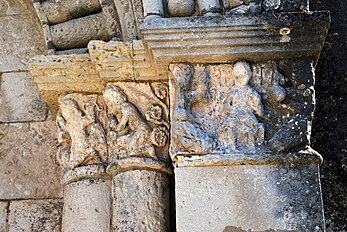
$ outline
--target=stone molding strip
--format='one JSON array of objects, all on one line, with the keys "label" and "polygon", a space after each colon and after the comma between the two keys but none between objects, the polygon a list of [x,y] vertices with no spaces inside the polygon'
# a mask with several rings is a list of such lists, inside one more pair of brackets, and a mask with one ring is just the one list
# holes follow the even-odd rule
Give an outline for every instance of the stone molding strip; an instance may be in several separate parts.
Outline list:
[{"label": "stone molding strip", "polygon": [[75,168],[71,170],[66,171],[61,180],[62,185],[66,185],[81,179],[90,178],[106,178],[107,176],[105,172],[105,167],[102,165],[85,165],[87,166],[83,166]]},{"label": "stone molding strip", "polygon": [[312,149],[308,149],[295,153],[272,153],[246,154],[235,154],[231,155],[219,154],[202,154],[201,156],[195,155],[183,154],[185,153],[179,154],[175,157],[174,162],[175,167],[194,167],[217,166],[227,166],[250,165],[256,165],[279,164],[309,164],[313,163],[322,164],[323,160],[322,156],[317,152]]},{"label": "stone molding strip", "polygon": [[162,74],[167,72],[167,68],[170,63],[180,63],[184,62],[195,63],[229,63],[240,60],[245,60],[257,62],[259,61],[279,59],[288,59],[302,57],[312,57],[317,61],[327,33],[330,22],[330,17],[329,12],[312,12],[308,13],[282,13],[277,16],[266,14],[253,15],[249,16],[242,15],[180,18],[165,18],[146,20],[140,24],[140,28],[143,42],[157,69],[157,74]]},{"label": "stone molding strip", "polygon": [[116,160],[110,163],[106,170],[106,173],[110,175],[116,175],[122,172],[124,172],[132,170],[149,170],[161,172],[168,175],[173,175],[173,171],[172,167],[165,163],[161,161],[155,160],[150,158],[142,157],[131,157],[127,158]]}]

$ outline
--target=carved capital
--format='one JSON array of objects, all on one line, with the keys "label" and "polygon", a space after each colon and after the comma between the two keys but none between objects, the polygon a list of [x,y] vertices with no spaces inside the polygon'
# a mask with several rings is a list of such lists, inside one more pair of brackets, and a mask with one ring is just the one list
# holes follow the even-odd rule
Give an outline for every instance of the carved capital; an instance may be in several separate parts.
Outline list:
[{"label": "carved capital", "polygon": [[[232,64],[214,65],[175,64],[170,66],[171,112],[171,121],[172,129],[170,150],[173,160],[176,156],[207,155],[216,155],[225,158],[229,155],[237,155],[240,159],[245,155],[259,154],[265,157],[282,153],[297,152],[309,149],[310,128],[314,106],[314,79],[313,60],[307,59],[299,60],[286,60],[279,62],[274,61],[251,63],[244,61],[239,61]],[[221,163],[217,159],[209,163]],[[315,152],[311,152],[312,156],[316,156]],[[262,161],[267,160],[260,157]]]},{"label": "carved capital", "polygon": [[[88,176],[104,173],[104,168],[110,163],[116,163],[118,169],[128,169],[134,165],[129,166],[129,162],[118,160],[133,158],[144,158],[143,167],[147,169],[152,166],[154,170],[169,170],[165,163],[169,161],[168,152],[169,130],[168,84],[164,82],[144,83],[135,83],[120,82],[107,84],[101,95],[76,93],[59,96],[59,111],[57,117],[59,148],[57,158],[65,173],[63,179],[64,183]],[[137,162],[133,168],[140,167]],[[125,167],[119,167],[120,164],[124,163]],[[168,173],[170,171],[162,171]]]}]

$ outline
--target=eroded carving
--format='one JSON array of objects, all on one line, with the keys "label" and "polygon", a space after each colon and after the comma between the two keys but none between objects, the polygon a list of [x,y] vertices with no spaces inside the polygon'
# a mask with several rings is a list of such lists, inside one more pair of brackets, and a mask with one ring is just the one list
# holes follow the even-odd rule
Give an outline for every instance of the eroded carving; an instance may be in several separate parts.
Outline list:
[{"label": "eroded carving", "polygon": [[235,84],[228,90],[224,103],[224,109],[223,111],[225,116],[218,131],[218,135],[224,147],[229,151],[236,151],[238,146],[246,147],[250,151],[255,151],[255,144],[262,145],[264,141],[264,125],[258,122],[256,116],[263,117],[264,115],[264,108],[261,101],[261,97],[256,90],[249,86],[249,81],[252,75],[251,69],[248,63],[244,62],[237,62],[234,66],[233,70],[231,74],[233,79],[235,80]]},{"label": "eroded carving", "polygon": [[57,117],[58,133],[58,138],[59,148],[57,158],[59,162],[65,170],[74,168],[85,165],[96,164],[101,164],[107,160],[107,145],[105,132],[97,117],[98,111],[98,96],[96,95],[68,94],[70,95],[61,96],[59,99],[60,110]]},{"label": "eroded carving", "polygon": [[[169,125],[166,119],[168,116],[168,106],[160,100],[166,98],[167,92],[167,88],[162,88],[158,85],[154,84],[154,91],[149,84],[138,85],[137,88],[131,84],[123,83],[123,89],[117,85],[112,83],[107,85],[103,93],[108,109],[109,126],[107,135],[111,161],[112,160],[128,157],[146,157],[154,159],[158,159],[155,147],[162,147],[166,146],[168,138],[168,129]],[[132,92],[132,96],[139,102],[150,104],[146,109],[143,116],[140,109],[128,100],[127,96],[124,89],[128,92]],[[151,92],[144,92],[149,89]]]},{"label": "eroded carving", "polygon": [[[65,171],[74,169],[77,173],[81,173],[75,169],[86,166],[97,165],[105,166],[108,163],[118,159],[133,157],[141,157],[148,158],[160,161],[168,161],[167,152],[168,148],[169,128],[170,126],[168,122],[169,115],[168,102],[168,85],[164,83],[132,83],[120,82],[116,84],[111,83],[106,86],[102,95],[67,94],[59,98],[60,109],[57,118],[59,150],[57,159]],[[83,172],[88,176],[88,171],[86,168]]]},{"label": "eroded carving", "polygon": [[[163,4],[163,0],[143,0],[144,12],[144,17],[150,18],[170,16],[171,17],[186,17],[196,15],[202,15],[208,16],[215,15],[219,15],[224,12],[228,15],[233,14],[250,14],[259,13],[261,10],[261,0],[225,0],[221,1],[217,0],[199,0],[195,1],[191,0],[166,0],[167,7]],[[266,9],[278,7],[277,1],[273,2],[268,0],[263,4]],[[167,12],[163,11],[166,7]]]},{"label": "eroded carving", "polygon": [[[238,153],[245,154],[292,151],[300,150],[309,145],[310,126],[314,102],[312,89],[313,79],[313,73],[309,73],[299,76],[301,66],[311,64],[307,59],[300,61],[284,61],[279,64],[272,61],[252,64],[242,61],[233,64],[217,65],[204,65],[176,64],[170,66],[171,75],[170,79],[172,106],[171,125],[172,129],[170,155],[183,154],[233,154]],[[285,77],[282,73],[281,69],[293,71]]]}]

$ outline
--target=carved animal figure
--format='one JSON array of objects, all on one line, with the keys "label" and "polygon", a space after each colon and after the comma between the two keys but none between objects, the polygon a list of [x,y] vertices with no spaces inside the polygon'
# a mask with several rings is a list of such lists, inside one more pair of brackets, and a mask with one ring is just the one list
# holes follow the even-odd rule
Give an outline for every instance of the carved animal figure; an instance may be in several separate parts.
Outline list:
[{"label": "carved animal figure", "polygon": [[110,118],[114,117],[117,122],[114,122],[114,128],[111,134],[111,140],[114,140],[114,146],[118,147],[119,151],[124,150],[128,156],[142,156],[157,159],[154,146],[151,137],[152,130],[136,107],[131,103],[127,101],[127,98],[123,91],[117,86],[114,84],[108,84],[105,89],[103,93],[106,103],[111,111],[111,116]]},{"label": "carved animal figure", "polygon": [[107,154],[107,150],[105,134],[101,126],[96,121],[94,114],[94,110],[95,104],[92,102],[86,102],[86,108],[83,112],[74,98],[76,95],[71,95],[63,96],[59,98],[60,111],[57,117],[58,131],[58,141],[60,144],[60,148],[58,152],[58,159],[65,169],[72,169],[76,167],[89,164],[102,163],[105,161]]}]

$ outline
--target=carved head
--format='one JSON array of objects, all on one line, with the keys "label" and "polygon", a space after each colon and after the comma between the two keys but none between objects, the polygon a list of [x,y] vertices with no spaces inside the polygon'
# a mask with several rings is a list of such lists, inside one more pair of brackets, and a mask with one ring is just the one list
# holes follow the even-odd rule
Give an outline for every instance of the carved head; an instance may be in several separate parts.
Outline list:
[{"label": "carved head", "polygon": [[66,119],[69,117],[72,117],[81,116],[82,114],[76,101],[72,99],[65,96],[61,96],[63,97],[60,97],[58,101],[59,101],[60,111],[61,112],[63,117]]},{"label": "carved head", "polygon": [[110,84],[107,84],[104,90],[103,95],[107,103],[111,104],[112,105],[117,105],[123,103],[127,101],[127,98],[125,94],[118,86],[113,83],[108,83]]},{"label": "carved head", "polygon": [[240,61],[235,63],[232,71],[232,76],[234,77],[236,86],[246,86],[248,83],[252,75],[252,71],[249,64],[248,63],[243,61]]}]

